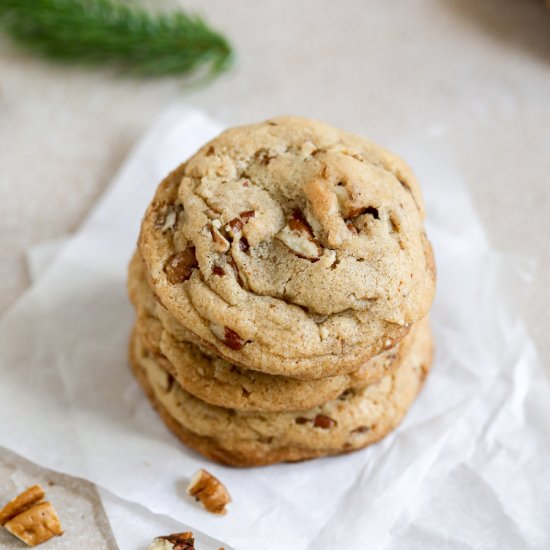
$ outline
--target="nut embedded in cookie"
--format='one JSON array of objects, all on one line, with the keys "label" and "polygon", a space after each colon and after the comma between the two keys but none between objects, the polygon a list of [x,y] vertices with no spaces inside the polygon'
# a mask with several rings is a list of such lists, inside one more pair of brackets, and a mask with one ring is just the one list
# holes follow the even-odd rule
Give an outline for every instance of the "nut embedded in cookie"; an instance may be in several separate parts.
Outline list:
[{"label": "nut embedded in cookie", "polygon": [[164,267],[164,271],[168,279],[171,284],[178,284],[183,282],[190,278],[192,272],[198,265],[195,254],[195,247],[189,247],[182,251],[172,254],[167,260]]},{"label": "nut embedded in cookie", "polygon": [[290,217],[286,226],[277,234],[277,238],[283,242],[296,256],[314,262],[318,261],[321,253],[320,247],[314,237],[313,231],[299,210],[294,210]]},{"label": "nut embedded in cookie", "polygon": [[205,509],[211,513],[223,515],[227,513],[226,506],[232,500],[225,486],[214,476],[205,470],[200,468],[193,476],[187,489],[187,493],[202,503]]},{"label": "nut embedded in cookie", "polygon": [[[385,341],[401,342],[411,326],[427,315],[434,295],[435,275],[423,225],[424,215],[423,201],[415,177],[402,160],[369,141],[315,121],[294,117],[286,117],[228,130],[217,137],[161,182],[142,223],[138,245],[149,283],[168,313],[202,344],[227,361],[255,371],[298,378],[315,379],[348,374],[381,353]],[[179,218],[172,213],[179,209],[186,214]]]}]

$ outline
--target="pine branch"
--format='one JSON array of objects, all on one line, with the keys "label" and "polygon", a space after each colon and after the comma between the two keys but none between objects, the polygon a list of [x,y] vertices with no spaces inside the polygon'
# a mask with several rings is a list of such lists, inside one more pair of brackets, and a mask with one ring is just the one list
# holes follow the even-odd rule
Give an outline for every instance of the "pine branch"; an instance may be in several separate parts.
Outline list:
[{"label": "pine branch", "polygon": [[122,3],[118,0],[0,0],[0,26],[18,43],[39,54],[65,62],[82,62],[96,64],[112,62],[132,72],[144,75],[188,74],[202,65],[209,66],[212,74],[217,74],[228,67],[232,59],[232,48],[223,36],[210,28],[200,17],[179,11],[168,14],[153,15],[142,8]]}]

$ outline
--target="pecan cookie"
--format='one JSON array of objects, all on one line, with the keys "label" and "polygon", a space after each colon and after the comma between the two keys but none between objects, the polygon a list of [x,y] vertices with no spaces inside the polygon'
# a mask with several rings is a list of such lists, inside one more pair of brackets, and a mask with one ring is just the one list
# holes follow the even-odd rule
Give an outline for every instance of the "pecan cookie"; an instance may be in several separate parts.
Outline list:
[{"label": "pecan cookie", "polygon": [[307,119],[287,117],[226,131],[208,144],[161,183],[143,221],[138,245],[151,287],[168,312],[200,342],[231,363],[271,374],[309,378],[318,378],[350,372],[385,349],[391,348],[405,336],[412,324],[425,317],[433,299],[435,274],[431,249],[423,229],[424,208],[418,184],[407,166],[397,157],[365,139]]},{"label": "pecan cookie", "polygon": [[413,326],[409,334],[395,347],[373,358],[353,372],[326,378],[306,381],[278,375],[270,375],[233,365],[189,341],[189,333],[182,329],[178,331],[181,340],[164,328],[151,309],[163,308],[152,297],[152,293],[143,278],[141,263],[137,254],[131,262],[129,281],[132,299],[138,312],[135,330],[143,345],[148,351],[157,355],[157,361],[172,375],[185,390],[204,401],[214,405],[242,410],[266,410],[279,411],[313,407],[338,396],[350,388],[366,385],[377,381],[395,370],[411,347],[419,323]]},{"label": "pecan cookie", "polygon": [[426,322],[417,333],[412,346],[399,369],[375,384],[350,390],[340,397],[316,407],[292,412],[247,412],[210,405],[188,393],[160,366],[154,354],[150,354],[134,334],[130,346],[130,362],[137,377],[151,401],[169,428],[186,444],[215,461],[236,466],[258,466],[284,461],[295,461],[352,451],[376,442],[396,427],[404,417],[420,389],[431,364],[432,340],[429,326]]}]

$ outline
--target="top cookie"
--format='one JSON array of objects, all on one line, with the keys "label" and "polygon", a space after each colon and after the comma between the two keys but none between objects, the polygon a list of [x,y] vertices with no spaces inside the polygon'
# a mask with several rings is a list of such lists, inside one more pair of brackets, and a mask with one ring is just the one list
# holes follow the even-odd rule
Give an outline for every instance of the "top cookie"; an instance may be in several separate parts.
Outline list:
[{"label": "top cookie", "polygon": [[288,117],[228,130],[209,143],[162,182],[143,219],[139,245],[151,286],[160,301],[179,322],[213,347],[220,356],[245,367],[274,374],[317,377],[346,373],[402,339],[412,324],[427,315],[434,294],[434,269],[431,249],[423,230],[423,202],[416,180],[408,167],[397,157],[365,139],[307,119]]}]

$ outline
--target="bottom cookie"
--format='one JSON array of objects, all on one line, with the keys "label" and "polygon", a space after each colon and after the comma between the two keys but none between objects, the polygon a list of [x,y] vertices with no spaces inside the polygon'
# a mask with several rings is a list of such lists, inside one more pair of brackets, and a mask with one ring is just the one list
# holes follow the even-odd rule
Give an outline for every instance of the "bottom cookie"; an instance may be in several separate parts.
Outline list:
[{"label": "bottom cookie", "polygon": [[313,408],[290,412],[262,412],[240,411],[207,404],[184,390],[160,365],[156,357],[143,346],[139,337],[134,332],[130,344],[130,362],[135,374],[152,403],[168,426],[182,442],[214,461],[235,466],[257,466],[286,461],[290,462],[353,451],[376,442],[389,433],[401,422],[420,389],[431,364],[432,352],[432,339],[429,326],[426,322],[417,335],[409,353],[398,370],[377,383],[360,388],[350,389],[338,398]]}]

